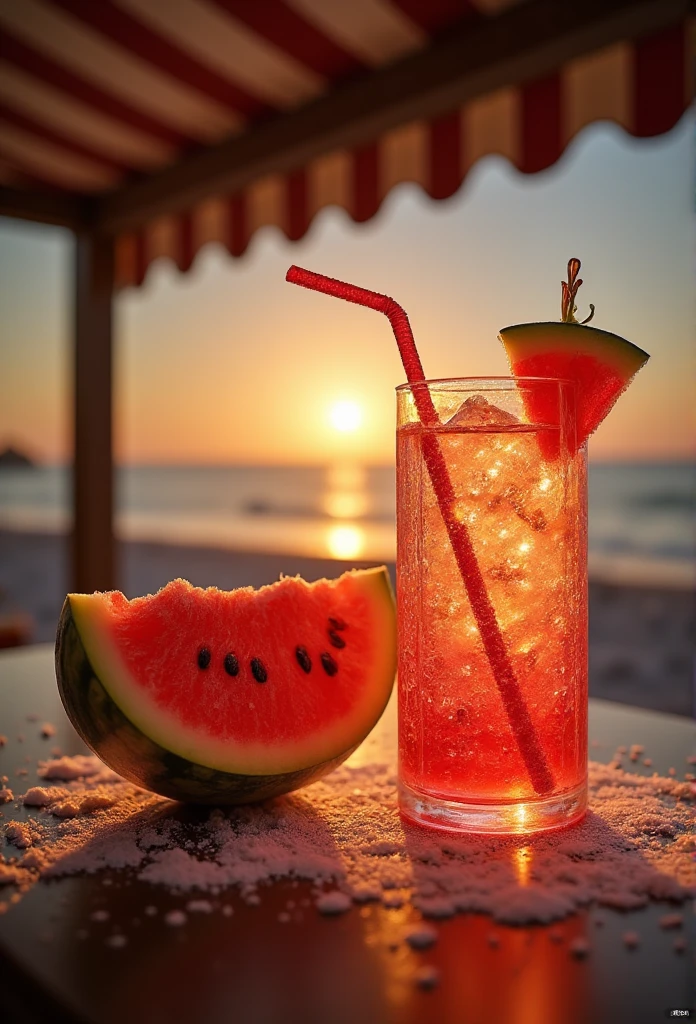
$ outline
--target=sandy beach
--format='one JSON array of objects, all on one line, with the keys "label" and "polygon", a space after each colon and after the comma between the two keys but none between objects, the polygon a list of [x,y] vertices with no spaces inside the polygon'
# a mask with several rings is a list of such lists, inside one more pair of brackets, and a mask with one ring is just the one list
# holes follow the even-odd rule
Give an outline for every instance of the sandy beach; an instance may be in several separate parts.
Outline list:
[{"label": "sandy beach", "polygon": [[[595,579],[590,581],[590,695],[686,716],[694,715],[694,637],[696,633],[696,604],[691,589],[655,585],[630,585]],[[301,575],[308,580],[339,574],[347,568],[375,564],[310,558],[132,541],[119,545],[120,588],[130,597],[153,592],[178,575],[199,586],[215,585],[225,590],[248,585],[256,587],[276,581],[280,574]],[[62,535],[0,531],[0,616],[20,612],[31,616],[33,642],[52,642],[69,578],[67,541]]]}]

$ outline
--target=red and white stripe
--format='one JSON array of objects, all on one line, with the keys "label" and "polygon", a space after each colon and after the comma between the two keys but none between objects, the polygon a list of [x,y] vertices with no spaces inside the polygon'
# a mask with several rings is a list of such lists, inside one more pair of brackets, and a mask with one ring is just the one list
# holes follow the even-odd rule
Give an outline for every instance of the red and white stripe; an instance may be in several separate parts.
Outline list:
[{"label": "red and white stripe", "polygon": [[[47,186],[78,193],[98,193],[116,188],[134,174],[152,173],[176,161],[183,154],[241,132],[258,121],[308,103],[347,78],[363,75],[427,46],[438,34],[494,17],[522,0],[160,0],[0,0],[0,176],[2,181]],[[680,25],[631,44],[616,45],[571,62],[545,78],[488,95],[432,119],[404,125],[357,149],[326,154],[286,176],[268,176],[235,195],[209,199],[182,216],[163,218],[119,242],[118,275],[121,284],[139,283],[152,259],[167,255],[184,271],[206,241],[220,241],[234,256],[243,253],[257,228],[274,224],[293,240],[302,237],[316,213],[329,204],[340,205],[358,222],[372,218],[392,186],[405,181],[418,182],[432,198],[445,198],[457,190],[474,161],[492,152],[504,155],[525,173],[551,165],[578,131],[593,121],[610,118],[635,135],[655,135],[670,129],[688,105],[685,47],[688,26]]]},{"label": "red and white stripe", "polygon": [[404,56],[426,44],[429,38],[419,25],[402,12],[398,4],[392,4],[384,0],[351,0],[350,4],[341,0],[287,0],[289,6],[320,30],[329,38],[350,52],[367,65],[377,67]]},{"label": "red and white stripe", "polygon": [[293,107],[313,98],[326,89],[327,81],[313,69],[308,68],[281,47],[260,36],[242,22],[211,5],[197,0],[172,0],[176,16],[172,18],[172,7],[162,4],[161,0],[119,0],[119,6],[127,10],[176,46],[191,53],[195,58],[228,81],[234,81],[247,92],[265,104],[278,109]]},{"label": "red and white stripe", "polygon": [[[471,166],[484,155],[501,154],[523,172],[532,173],[554,164],[577,131],[596,120],[613,120],[634,135],[651,135],[670,130],[685,108],[685,33],[675,28],[638,45],[618,44],[566,64],[560,72],[517,88],[502,89],[443,116],[402,126],[385,134],[377,143],[351,151],[334,152],[315,160],[292,175],[273,175],[256,182],[237,195],[207,200],[185,215],[162,218],[142,232],[119,239],[117,280],[121,286],[141,284],[149,264],[161,255],[172,259],[181,271],[188,269],[197,251],[210,240],[223,244],[234,257],[243,254],[257,228],[273,225],[295,240],[303,236],[317,212],[328,205],[342,206],[356,222],[366,221],[375,214],[391,188],[402,182],[417,182],[433,199],[445,199],[458,189]],[[656,85],[655,67],[663,69]],[[651,103],[640,102],[647,92]]]}]

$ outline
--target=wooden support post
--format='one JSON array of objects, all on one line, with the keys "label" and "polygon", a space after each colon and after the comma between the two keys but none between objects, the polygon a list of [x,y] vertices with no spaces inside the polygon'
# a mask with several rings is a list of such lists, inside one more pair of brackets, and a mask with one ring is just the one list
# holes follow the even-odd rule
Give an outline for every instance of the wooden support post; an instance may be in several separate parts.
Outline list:
[{"label": "wooden support post", "polygon": [[114,243],[111,237],[83,231],[76,234],[74,349],[74,460],[73,495],[74,519],[72,545],[72,590],[78,592],[115,589],[115,549],[113,529],[112,374],[112,316],[114,261]]}]

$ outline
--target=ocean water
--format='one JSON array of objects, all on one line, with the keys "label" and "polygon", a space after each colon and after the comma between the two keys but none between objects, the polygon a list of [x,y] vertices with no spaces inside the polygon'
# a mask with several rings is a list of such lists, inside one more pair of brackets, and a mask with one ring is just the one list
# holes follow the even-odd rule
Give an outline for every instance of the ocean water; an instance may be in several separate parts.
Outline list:
[{"label": "ocean water", "polygon": [[[117,531],[120,537],[324,557],[391,561],[395,558],[394,501],[394,468],[342,464],[324,467],[174,466],[125,467],[117,470]],[[590,465],[590,564],[593,575],[613,578],[688,583],[696,578],[696,467],[690,463],[598,463]],[[25,470],[0,469],[0,528],[64,532],[70,526],[70,472],[65,467],[42,467]]]}]

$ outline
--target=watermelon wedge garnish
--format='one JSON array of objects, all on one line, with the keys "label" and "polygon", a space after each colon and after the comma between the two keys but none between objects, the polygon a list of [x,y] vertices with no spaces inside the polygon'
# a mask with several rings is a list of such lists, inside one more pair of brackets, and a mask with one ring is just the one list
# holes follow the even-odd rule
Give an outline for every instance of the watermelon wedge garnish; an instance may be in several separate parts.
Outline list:
[{"label": "watermelon wedge garnish", "polygon": [[[580,261],[572,258],[568,265],[568,282],[562,282],[562,321],[520,324],[503,328],[499,334],[515,377],[542,377],[573,381],[576,386],[577,447],[581,446],[605,418],[617,400],[649,357],[647,353],[622,337],[587,325],[594,312],[594,306],[586,321],[579,323],[575,320],[575,298],[582,281],[579,277]],[[526,397],[527,414],[532,422],[550,425],[558,418],[557,408],[549,392],[548,400],[541,392],[529,392]]]},{"label": "watermelon wedge garnish", "polygon": [[395,677],[396,633],[394,601],[386,568],[351,571],[334,580],[307,581],[287,577],[256,592],[250,587],[232,591],[198,588],[177,579],[154,595],[128,601],[121,592],[67,595],[59,625],[56,648],[56,670],[60,694],[73,726],[101,759],[131,782],[175,799],[212,803],[236,803],[268,798],[313,782],[345,759],[372,729],[387,703]]}]

